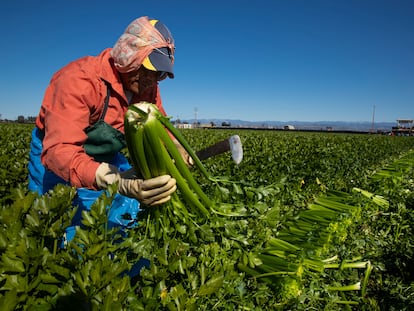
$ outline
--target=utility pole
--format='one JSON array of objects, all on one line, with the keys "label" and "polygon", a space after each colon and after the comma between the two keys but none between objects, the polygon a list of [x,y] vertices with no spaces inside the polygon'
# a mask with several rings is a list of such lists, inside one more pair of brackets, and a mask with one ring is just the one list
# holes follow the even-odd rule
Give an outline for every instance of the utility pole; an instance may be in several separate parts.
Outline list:
[{"label": "utility pole", "polygon": [[195,107],[194,112],[195,116],[194,117],[195,121],[194,122],[194,128],[197,128],[197,107]]}]

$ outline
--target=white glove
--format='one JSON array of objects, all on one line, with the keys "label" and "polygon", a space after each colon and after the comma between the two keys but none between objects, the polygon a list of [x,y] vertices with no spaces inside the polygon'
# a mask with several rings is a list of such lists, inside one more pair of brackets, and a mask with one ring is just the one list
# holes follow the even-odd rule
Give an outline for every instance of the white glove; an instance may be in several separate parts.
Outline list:
[{"label": "white glove", "polygon": [[107,189],[108,185],[118,182],[118,192],[123,195],[139,200],[143,205],[153,206],[165,203],[170,200],[172,194],[176,189],[176,180],[168,175],[164,175],[145,180],[136,178],[136,175],[133,170],[129,170],[123,173],[119,172],[118,168],[107,163],[101,163],[96,172],[95,178],[98,189]]}]

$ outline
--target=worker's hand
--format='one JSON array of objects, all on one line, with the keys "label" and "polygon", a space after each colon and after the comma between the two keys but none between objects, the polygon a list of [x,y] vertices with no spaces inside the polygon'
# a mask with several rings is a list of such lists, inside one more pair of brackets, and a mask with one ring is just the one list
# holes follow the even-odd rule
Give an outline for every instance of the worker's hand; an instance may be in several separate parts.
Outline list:
[{"label": "worker's hand", "polygon": [[101,163],[96,172],[96,182],[98,189],[107,189],[108,185],[115,183],[118,183],[118,192],[123,195],[139,200],[143,205],[152,206],[162,204],[170,200],[172,194],[176,189],[176,180],[169,175],[165,175],[145,180],[136,178],[135,174],[131,171],[120,173],[116,167],[107,163]]},{"label": "worker's hand", "polygon": [[178,141],[179,140],[174,139],[174,142],[184,161],[188,167],[190,167],[194,165],[194,161],[190,155],[189,155],[185,149]]}]

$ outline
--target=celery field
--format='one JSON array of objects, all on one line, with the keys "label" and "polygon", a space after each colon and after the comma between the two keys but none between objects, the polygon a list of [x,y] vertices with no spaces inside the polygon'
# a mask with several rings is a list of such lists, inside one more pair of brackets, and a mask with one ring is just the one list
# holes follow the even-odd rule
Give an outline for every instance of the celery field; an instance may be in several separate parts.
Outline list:
[{"label": "celery field", "polygon": [[[0,169],[0,310],[183,310],[414,310],[413,226],[414,188],[414,138],[366,134],[326,133],[292,131],[203,129],[181,130],[182,135],[195,151],[237,133],[242,140],[244,156],[240,164],[236,165],[228,153],[203,161],[204,167],[214,179],[210,180],[195,167],[189,168],[198,186],[213,204],[212,212],[207,216],[181,201],[141,212],[138,225],[124,234],[106,227],[107,213],[114,194],[114,186],[94,204],[90,212],[85,212],[83,224],[74,240],[63,249],[58,247],[59,240],[76,209],[70,204],[76,194],[73,188],[61,186],[42,196],[27,191],[27,165],[32,124],[0,124],[0,131],[2,143]],[[143,257],[152,263],[132,280],[124,273]]]}]

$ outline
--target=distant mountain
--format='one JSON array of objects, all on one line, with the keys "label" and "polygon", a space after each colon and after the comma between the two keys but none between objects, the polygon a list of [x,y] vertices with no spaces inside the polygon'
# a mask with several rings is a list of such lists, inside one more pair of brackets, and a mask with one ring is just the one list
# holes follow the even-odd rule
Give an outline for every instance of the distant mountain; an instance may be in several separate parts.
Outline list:
[{"label": "distant mountain", "polygon": [[[379,122],[372,124],[372,122],[364,121],[359,122],[343,121],[317,121],[313,122],[303,121],[247,121],[241,120],[219,119],[198,119],[196,123],[203,124],[209,124],[213,123],[217,126],[221,126],[223,124],[229,124],[233,127],[239,127],[280,128],[282,129],[286,126],[292,126],[296,129],[311,130],[326,130],[328,129],[336,131],[378,131],[391,131],[392,126],[396,126],[396,122]],[[179,122],[193,124],[196,120],[194,119],[187,120],[182,120]]]}]

